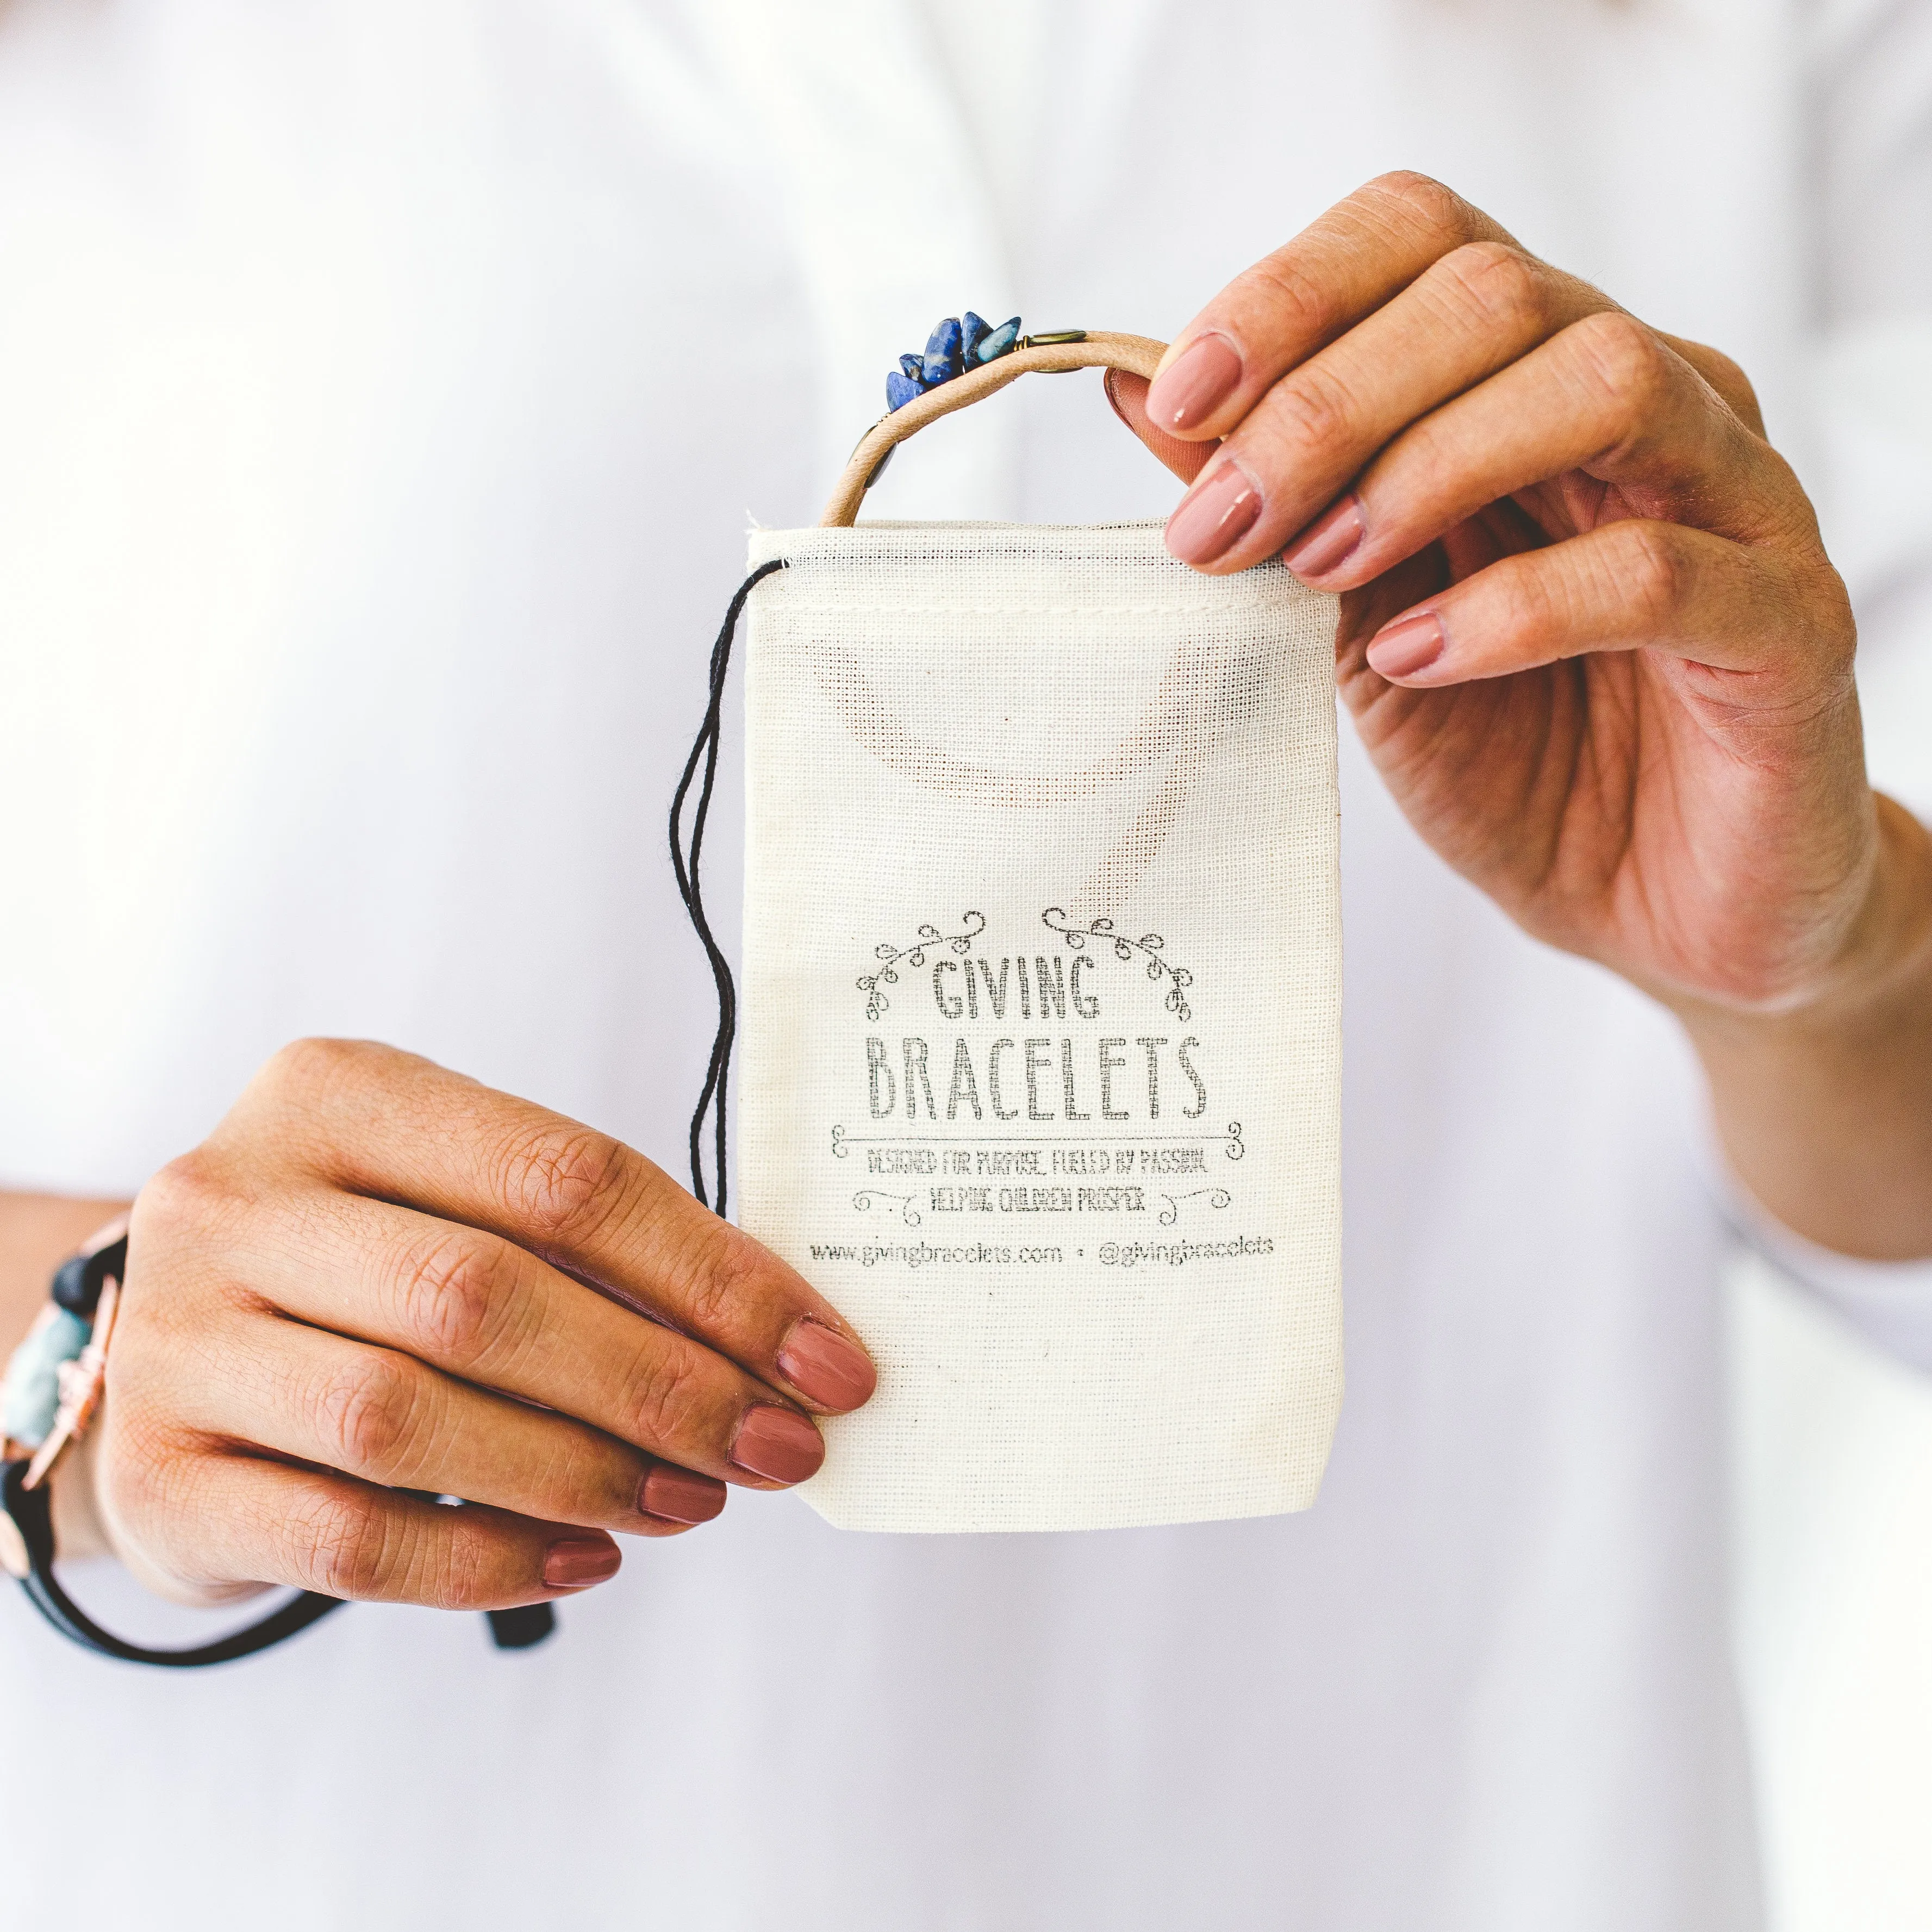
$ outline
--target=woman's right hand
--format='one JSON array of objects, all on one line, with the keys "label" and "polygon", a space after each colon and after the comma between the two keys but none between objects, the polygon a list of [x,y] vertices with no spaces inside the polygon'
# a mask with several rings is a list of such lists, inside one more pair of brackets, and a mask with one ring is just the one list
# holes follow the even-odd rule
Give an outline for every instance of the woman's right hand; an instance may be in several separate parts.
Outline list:
[{"label": "woman's right hand", "polygon": [[846,1323],[790,1267],[703,1208],[647,1160],[604,1135],[395,1050],[368,1043],[309,1040],[276,1055],[207,1142],[159,1172],[137,1196],[103,1412],[82,1462],[107,1544],[152,1587],[192,1601],[220,1601],[265,1584],[296,1585],[341,1597],[488,1610],[549,1599],[608,1579],[621,1561],[610,1532],[667,1536],[717,1515],[730,1483],[780,1489],[812,1474],[824,1452],[811,1415],[854,1409],[873,1391],[873,1365]]}]

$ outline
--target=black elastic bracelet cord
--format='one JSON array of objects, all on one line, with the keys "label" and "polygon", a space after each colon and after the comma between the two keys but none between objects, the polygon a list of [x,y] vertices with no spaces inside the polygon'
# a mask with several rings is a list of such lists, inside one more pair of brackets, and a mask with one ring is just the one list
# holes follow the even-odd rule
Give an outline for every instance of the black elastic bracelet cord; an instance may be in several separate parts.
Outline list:
[{"label": "black elastic bracelet cord", "polygon": [[[711,655],[707,708],[674,796],[668,824],[671,856],[680,896],[711,965],[718,1000],[718,1022],[704,1083],[690,1126],[689,1142],[693,1192],[697,1199],[724,1217],[728,1203],[728,1094],[730,1061],[735,1036],[736,997],[730,968],[712,932],[703,902],[700,880],[701,850],[716,772],[723,700],[736,627],[751,592],[764,579],[788,564],[778,558],[760,565],[746,578],[732,598]],[[703,1143],[707,1114],[712,1115],[715,1143],[716,1202],[706,1190]],[[701,762],[702,777],[688,836],[682,824],[686,803]]]},{"label": "black elastic bracelet cord", "polygon": [[4,1505],[26,1543],[31,1568],[22,1584],[26,1594],[44,1617],[63,1636],[98,1653],[125,1661],[163,1667],[197,1667],[231,1661],[268,1648],[344,1606],[345,1600],[307,1591],[254,1625],[208,1644],[178,1649],[151,1649],[128,1643],[98,1627],[66,1594],[52,1574],[54,1546],[49,1485],[30,1491],[23,1486],[28,1462],[20,1459],[4,1465]]},{"label": "black elastic bracelet cord", "polygon": [[530,1648],[548,1640],[557,1628],[554,1608],[548,1601],[539,1603],[484,1612],[494,1643],[500,1649],[511,1650]]},{"label": "black elastic bracelet cord", "polygon": [[[22,1485],[30,1462],[22,1458],[4,1465],[4,1506],[20,1533],[29,1556],[30,1574],[21,1581],[26,1594],[45,1619],[60,1634],[86,1648],[121,1660],[163,1667],[198,1667],[225,1663],[265,1650],[290,1638],[346,1604],[346,1600],[305,1591],[260,1622],[208,1645],[161,1651],[130,1644],[95,1625],[65,1592],[53,1574],[54,1543],[51,1520],[50,1485],[28,1492]],[[493,1642],[500,1650],[524,1649],[542,1643],[554,1633],[556,1622],[552,1604],[544,1602],[485,1612]]]}]

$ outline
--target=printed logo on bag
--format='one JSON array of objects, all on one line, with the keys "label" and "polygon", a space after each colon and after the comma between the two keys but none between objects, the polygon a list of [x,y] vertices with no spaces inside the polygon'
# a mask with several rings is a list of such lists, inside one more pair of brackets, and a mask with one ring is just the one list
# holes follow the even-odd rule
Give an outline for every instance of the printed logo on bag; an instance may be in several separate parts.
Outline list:
[{"label": "printed logo on bag", "polygon": [[[1234,1204],[1229,1167],[1246,1152],[1237,1119],[1216,1132],[1203,1125],[1212,1104],[1204,1070],[1213,1058],[1188,998],[1195,976],[1170,957],[1158,932],[1127,936],[1104,915],[1082,925],[1058,906],[1041,912],[1040,951],[976,952],[988,928],[984,914],[968,910],[952,932],[922,923],[911,945],[880,943],[874,970],[857,980],[868,1023],[884,1022],[900,989],[900,1030],[863,1034],[866,1130],[832,1124],[830,1144],[838,1158],[862,1151],[868,1183],[852,1197],[856,1210],[882,1210],[913,1229],[932,1226],[926,1240],[862,1244],[860,1262],[919,1266],[946,1256],[935,1242],[967,1235],[974,1255],[998,1264],[1060,1267],[1086,1258],[1090,1241],[1103,1266],[1180,1265],[1190,1259],[1272,1254],[1274,1239],[1265,1231],[1208,1238],[1100,1239],[1086,1228],[1094,1217],[1146,1216],[1165,1229],[1196,1210],[1224,1210]],[[813,1243],[814,1260],[852,1258],[850,1244]],[[1168,1031],[1108,1031],[1166,1022]],[[1049,1224],[1012,1223],[1010,1217],[1057,1217]]]}]

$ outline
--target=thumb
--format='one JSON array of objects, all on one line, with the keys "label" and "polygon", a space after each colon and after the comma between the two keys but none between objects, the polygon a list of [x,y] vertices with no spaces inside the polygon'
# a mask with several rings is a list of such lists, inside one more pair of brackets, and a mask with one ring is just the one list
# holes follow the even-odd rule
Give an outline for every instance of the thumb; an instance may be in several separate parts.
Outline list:
[{"label": "thumb", "polygon": [[1185,442],[1170,436],[1150,423],[1144,406],[1150,385],[1146,379],[1117,368],[1108,368],[1104,376],[1107,399],[1121,422],[1143,442],[1156,458],[1184,482],[1191,482],[1220,447],[1216,440]]}]

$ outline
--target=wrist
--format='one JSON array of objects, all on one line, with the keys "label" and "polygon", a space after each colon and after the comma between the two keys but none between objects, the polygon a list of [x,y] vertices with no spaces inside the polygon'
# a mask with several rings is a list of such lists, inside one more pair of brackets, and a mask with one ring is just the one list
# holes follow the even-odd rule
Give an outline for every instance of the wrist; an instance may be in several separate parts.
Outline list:
[{"label": "wrist", "polygon": [[1916,1259],[1932,1253],[1932,836],[1893,801],[1877,797],[1875,854],[1866,890],[1834,958],[1804,999],[1767,1012],[1691,1001],[1671,1002],[1697,1052],[1709,1083],[1714,1120],[1734,1174],[1759,1204],[1786,1228],[1824,1249],[1875,1261]]},{"label": "wrist", "polygon": [[4,1359],[28,1330],[46,1300],[49,1280],[56,1266],[77,1250],[94,1231],[129,1205],[124,1200],[29,1193],[0,1190],[0,1360]]},{"label": "wrist", "polygon": [[1875,824],[1870,864],[1863,892],[1835,950],[1798,997],[1769,1009],[1738,1006],[1684,994],[1666,999],[1696,1041],[1809,1037],[1822,1042],[1838,1034],[1854,1040],[1891,1029],[1900,1018],[1932,1019],[1924,1004],[1932,987],[1932,834],[1911,813],[1884,794],[1874,793]]},{"label": "wrist", "polygon": [[1815,1026],[1863,1025],[1906,1003],[1918,1005],[1932,982],[1932,834],[1913,814],[1884,794],[1875,794],[1876,851],[1868,892],[1838,962],[1816,995],[1790,1016]]}]

